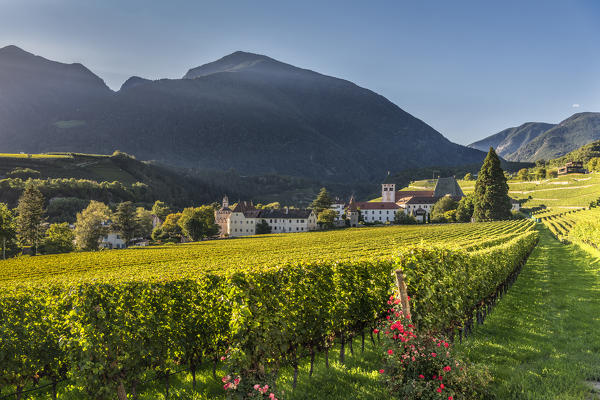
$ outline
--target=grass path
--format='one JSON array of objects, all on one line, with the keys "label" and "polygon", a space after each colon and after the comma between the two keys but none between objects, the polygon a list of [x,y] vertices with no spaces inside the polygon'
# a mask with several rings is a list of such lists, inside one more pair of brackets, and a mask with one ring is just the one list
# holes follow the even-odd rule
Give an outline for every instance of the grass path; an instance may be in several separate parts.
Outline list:
[{"label": "grass path", "polygon": [[471,361],[488,365],[494,377],[493,387],[498,399],[506,400],[511,399],[593,399],[585,380],[600,381],[600,260],[575,245],[563,245],[553,238],[547,228],[541,228],[540,243],[532,254],[517,281],[486,321],[460,349]]}]

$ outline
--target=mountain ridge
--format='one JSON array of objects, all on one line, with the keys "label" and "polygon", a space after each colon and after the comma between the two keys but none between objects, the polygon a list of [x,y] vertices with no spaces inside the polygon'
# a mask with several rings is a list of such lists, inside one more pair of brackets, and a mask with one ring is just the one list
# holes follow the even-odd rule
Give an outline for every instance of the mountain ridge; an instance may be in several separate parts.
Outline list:
[{"label": "mountain ridge", "polygon": [[491,146],[495,148],[500,156],[510,161],[533,162],[544,159],[553,159],[564,155],[578,148],[596,140],[600,140],[600,113],[594,112],[579,112],[556,124],[551,124],[539,122],[528,122],[517,127],[509,128],[468,145],[472,148],[480,149]]},{"label": "mountain ridge", "polygon": [[[145,159],[185,168],[235,170],[248,175],[279,174],[336,181],[367,181],[380,178],[386,171],[442,165],[460,165],[481,162],[486,154],[451,142],[440,133],[377,93],[348,81],[293,66],[266,56],[241,51],[189,70],[184,79],[161,79],[152,81],[137,77],[129,78],[118,92],[111,91],[101,79],[85,68],[86,79],[64,78],[59,86],[45,74],[38,74],[39,82],[33,83],[37,98],[29,98],[28,90],[21,90],[22,102],[19,113],[13,115],[7,102],[0,99],[0,144],[6,151],[35,153],[53,151],[107,154],[118,149]],[[29,77],[17,77],[11,84],[17,89],[29,87]],[[65,69],[67,64],[46,60],[50,68]],[[36,116],[32,115],[32,108],[48,110]],[[0,90],[8,83],[0,79]]]}]

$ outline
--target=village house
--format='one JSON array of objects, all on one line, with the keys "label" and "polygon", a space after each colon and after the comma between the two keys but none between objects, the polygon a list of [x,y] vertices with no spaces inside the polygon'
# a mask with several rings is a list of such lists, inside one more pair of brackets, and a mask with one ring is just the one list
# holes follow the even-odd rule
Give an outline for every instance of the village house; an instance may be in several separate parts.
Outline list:
[{"label": "village house", "polygon": [[395,213],[399,210],[407,214],[415,217],[419,222],[425,222],[432,210],[435,203],[441,198],[448,195],[458,202],[464,195],[458,183],[454,177],[439,178],[433,191],[429,190],[415,191],[408,191],[396,190],[396,186],[389,173],[382,185],[382,198],[381,202],[359,203],[359,208],[364,222],[393,221]]},{"label": "village house", "polygon": [[312,210],[300,209],[256,209],[252,202],[238,202],[233,209],[230,208],[227,196],[225,196],[221,208],[215,212],[215,222],[220,226],[220,237],[234,237],[256,235],[256,226],[264,221],[268,224],[271,229],[271,233],[280,233],[303,232],[309,231],[317,229],[317,218]]},{"label": "village house", "polygon": [[580,174],[586,173],[584,166],[582,161],[572,161],[574,162],[569,162],[567,163],[563,166],[558,168],[558,172],[557,170],[558,175],[564,175],[574,173],[582,173]]}]

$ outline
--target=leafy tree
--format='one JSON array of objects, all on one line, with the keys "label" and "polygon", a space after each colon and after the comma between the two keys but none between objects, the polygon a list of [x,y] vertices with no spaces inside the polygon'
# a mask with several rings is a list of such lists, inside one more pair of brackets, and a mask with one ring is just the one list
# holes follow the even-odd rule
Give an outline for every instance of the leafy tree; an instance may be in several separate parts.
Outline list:
[{"label": "leafy tree", "polygon": [[182,213],[173,213],[166,216],[162,226],[156,227],[152,233],[152,239],[156,241],[179,242],[183,236],[182,229],[178,223],[178,222],[182,215]]},{"label": "leafy tree", "polygon": [[541,167],[537,169],[536,174],[536,178],[539,180],[545,179],[547,174],[547,171],[545,167]]},{"label": "leafy tree", "polygon": [[38,178],[41,176],[40,171],[34,170],[30,168],[15,168],[10,172],[6,175],[12,178],[19,178],[25,180],[29,179],[30,178]]},{"label": "leafy tree", "polygon": [[167,204],[159,200],[157,200],[154,204],[152,208],[152,214],[159,218],[162,221],[164,221],[166,217],[170,214],[171,214],[171,211]]},{"label": "leafy tree", "polygon": [[49,222],[59,223],[62,222],[74,223],[76,220],[76,214],[84,209],[89,204],[89,200],[82,199],[74,197],[56,197],[49,200],[47,212]]},{"label": "leafy tree", "polygon": [[2,253],[3,259],[6,259],[6,255],[7,243],[13,243],[16,237],[16,233],[15,218],[12,212],[5,203],[0,203],[0,238],[2,241]]},{"label": "leafy tree", "polygon": [[587,164],[587,169],[590,171],[600,171],[600,157],[594,157],[590,159]]},{"label": "leafy tree", "polygon": [[517,174],[517,178],[522,181],[528,181],[529,179],[529,170],[525,168],[521,169],[520,169]]},{"label": "leafy tree", "polygon": [[470,222],[473,215],[474,209],[473,196],[470,194],[460,199],[456,212],[456,221],[461,222]]},{"label": "leafy tree", "polygon": [[318,216],[324,209],[329,209],[333,203],[333,201],[326,189],[323,187],[313,202],[312,201],[311,207],[315,212]]},{"label": "leafy tree", "polygon": [[19,201],[17,208],[17,236],[22,246],[34,246],[36,255],[39,243],[44,234],[43,227],[45,211],[44,206],[45,201],[44,197],[37,187],[30,183],[26,187],[24,192]]},{"label": "leafy tree", "polygon": [[323,228],[327,229],[333,227],[334,222],[337,215],[336,211],[331,209],[325,209],[319,213],[317,219],[317,223]]},{"label": "leafy tree", "polygon": [[136,216],[136,208],[132,202],[127,201],[119,204],[115,213],[114,212],[114,217],[112,229],[120,234],[125,242],[127,246],[135,236],[136,231],[138,230]]},{"label": "leafy tree", "polygon": [[547,170],[546,174],[546,178],[550,179],[559,177],[558,176],[558,174],[557,170]]},{"label": "leafy tree", "polygon": [[396,224],[407,225],[417,224],[416,218],[413,216],[406,213],[402,210],[398,210],[397,212],[396,210],[394,221]]},{"label": "leafy tree", "polygon": [[435,203],[431,212],[431,219],[435,221],[441,222],[441,221],[445,220],[444,214],[449,211],[454,210],[458,207],[458,203],[449,196],[444,196]]},{"label": "leafy tree", "polygon": [[75,233],[70,229],[69,224],[65,222],[66,223],[55,224],[51,224],[49,228],[46,232],[46,234],[42,244],[42,249],[43,253],[48,254],[66,253],[75,250],[74,240],[75,238]]},{"label": "leafy tree", "polygon": [[467,173],[464,177],[463,179],[466,181],[470,181],[474,180],[473,175],[471,173]]},{"label": "leafy tree", "polygon": [[263,209],[280,209],[281,207],[280,203],[278,202],[274,202],[267,204],[263,206]]},{"label": "leafy tree", "polygon": [[474,194],[474,208],[473,217],[475,221],[498,220],[508,219],[511,215],[511,202],[508,193],[508,185],[500,164],[500,161],[493,148],[490,148],[480,171],[475,187]]},{"label": "leafy tree", "polygon": [[214,208],[210,206],[203,206],[195,208],[191,207],[183,210],[181,217],[178,221],[178,225],[181,227],[183,234],[190,238],[191,240],[196,241],[200,240],[204,238],[216,235],[218,232],[218,225],[215,224],[214,213]]},{"label": "leafy tree", "polygon": [[151,211],[147,210],[142,207],[138,207],[136,210],[136,229],[135,236],[138,237],[147,238],[151,236],[153,228],[153,216]]},{"label": "leafy tree", "polygon": [[77,218],[75,226],[75,235],[76,243],[81,249],[88,250],[98,250],[101,239],[108,234],[108,229],[107,222],[111,217],[111,213],[108,207],[103,203],[95,201],[91,201],[87,208],[77,214]]},{"label": "leafy tree", "polygon": [[272,232],[272,229],[270,225],[264,219],[257,223],[256,226],[256,234],[268,234]]}]

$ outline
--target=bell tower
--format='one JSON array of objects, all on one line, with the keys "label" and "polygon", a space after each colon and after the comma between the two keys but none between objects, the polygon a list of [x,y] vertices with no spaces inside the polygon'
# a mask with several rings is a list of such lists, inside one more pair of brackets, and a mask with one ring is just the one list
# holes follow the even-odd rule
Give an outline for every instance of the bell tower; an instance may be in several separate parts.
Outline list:
[{"label": "bell tower", "polygon": [[382,186],[382,202],[391,202],[395,203],[396,199],[395,200],[396,186],[391,176],[389,170],[385,180],[383,181]]}]

